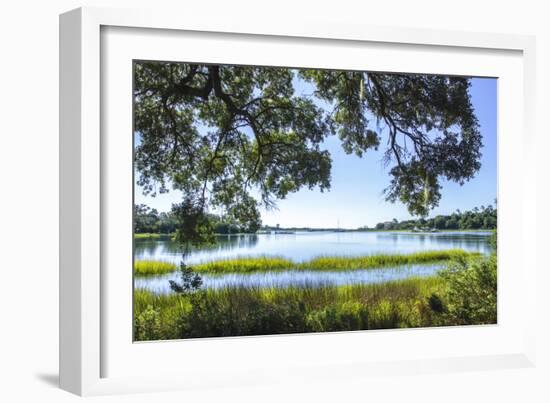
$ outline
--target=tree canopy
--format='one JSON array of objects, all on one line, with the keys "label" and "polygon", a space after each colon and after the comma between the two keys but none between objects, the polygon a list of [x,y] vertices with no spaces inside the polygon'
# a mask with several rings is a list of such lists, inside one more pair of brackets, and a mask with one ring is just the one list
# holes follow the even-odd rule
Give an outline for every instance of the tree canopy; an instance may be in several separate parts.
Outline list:
[{"label": "tree canopy", "polygon": [[[473,177],[480,167],[481,135],[468,92],[469,78],[428,75],[414,75],[284,68],[156,62],[136,62],[134,96],[135,130],[139,137],[135,150],[135,167],[138,174],[138,183],[146,193],[166,192],[171,187],[182,191],[184,198],[173,210],[183,224],[180,233],[182,239],[198,243],[209,240],[211,229],[207,219],[207,210],[218,208],[234,223],[250,228],[258,228],[260,224],[259,205],[271,207],[289,194],[303,188],[329,190],[331,185],[331,155],[321,147],[327,136],[337,135],[346,153],[362,156],[371,149],[383,148],[384,162],[391,176],[390,185],[384,190],[387,201],[404,203],[411,214],[426,215],[440,200],[442,179],[463,183]],[[296,83],[301,80],[314,88],[313,95],[298,95],[295,90]]]}]

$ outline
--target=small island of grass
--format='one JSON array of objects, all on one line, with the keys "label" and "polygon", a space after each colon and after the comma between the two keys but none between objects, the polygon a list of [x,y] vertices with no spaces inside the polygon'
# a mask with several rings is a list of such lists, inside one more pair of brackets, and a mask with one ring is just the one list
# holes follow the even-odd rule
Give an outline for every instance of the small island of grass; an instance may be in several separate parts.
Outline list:
[{"label": "small island of grass", "polygon": [[163,261],[145,260],[139,260],[134,262],[134,271],[135,275],[140,276],[149,276],[160,275],[172,272],[177,269],[177,265],[173,263]]},{"label": "small island of grass", "polygon": [[[337,271],[367,269],[371,269],[392,266],[402,266],[414,264],[427,264],[443,262],[462,257],[474,257],[480,254],[472,253],[457,249],[430,251],[407,254],[380,254],[361,256],[320,256],[304,262],[296,262],[290,259],[278,256],[239,257],[235,258],[218,260],[192,265],[192,269],[196,272],[210,274],[241,273],[253,273],[273,271],[292,270]],[[160,275],[175,271],[178,265],[161,261],[135,261],[135,275]]]}]

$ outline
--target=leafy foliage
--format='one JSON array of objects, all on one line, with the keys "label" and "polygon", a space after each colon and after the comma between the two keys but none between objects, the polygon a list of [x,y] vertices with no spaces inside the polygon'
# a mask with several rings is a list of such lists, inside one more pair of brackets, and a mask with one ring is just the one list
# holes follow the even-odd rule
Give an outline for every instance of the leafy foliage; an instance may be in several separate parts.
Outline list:
[{"label": "leafy foliage", "polygon": [[465,325],[474,323],[481,324],[493,324],[497,322],[497,234],[495,230],[491,240],[493,251],[490,256],[481,258],[474,258],[458,257],[444,270],[439,273],[439,277],[444,280],[445,286],[441,298],[436,294],[432,294],[429,301],[431,310],[439,314],[440,320],[453,322],[457,324]]},{"label": "leafy foliage", "polygon": [[396,163],[390,170],[393,179],[386,191],[387,200],[404,202],[412,214],[426,215],[429,210],[438,205],[440,197],[440,177],[460,183],[472,178],[480,167],[480,157],[481,137],[468,93],[469,80],[464,78],[427,75],[406,75],[336,71],[309,70],[299,72],[305,78],[315,83],[317,87],[317,94],[321,99],[335,103],[331,121],[333,127],[342,141],[345,152],[361,155],[370,148],[377,148],[381,142],[382,130],[375,132],[369,128],[368,112],[385,124],[388,145],[385,152],[386,163]]},{"label": "leafy foliage", "polygon": [[134,325],[134,336],[135,340],[153,340],[157,339],[160,334],[161,330],[161,326],[160,315],[159,310],[154,308],[152,305],[148,305],[145,310],[141,311],[135,316]]},{"label": "leafy foliage", "polygon": [[173,205],[172,211],[175,216],[178,223],[175,236],[176,240],[183,244],[198,246],[204,244],[211,244],[215,242],[213,223],[211,219],[205,214],[202,206],[195,200],[187,196],[182,203]]},{"label": "leafy foliage", "polygon": [[458,259],[445,270],[440,273],[441,277],[446,280],[447,288],[445,294],[445,315],[453,319],[456,323],[465,325],[473,323],[484,324],[496,323],[497,313],[497,263],[496,254],[487,258],[474,260]]},{"label": "leafy foliage", "polygon": [[[210,209],[222,208],[233,223],[253,231],[261,226],[258,206],[274,207],[275,202],[304,187],[324,191],[330,189],[331,157],[320,145],[329,135],[338,135],[344,151],[360,156],[385,144],[385,161],[393,178],[385,193],[388,201],[402,201],[413,214],[424,215],[440,201],[440,178],[462,183],[470,179],[479,168],[481,137],[468,93],[470,83],[467,78],[426,75],[412,75],[240,66],[153,62],[135,62],[135,128],[137,137],[135,159],[139,185],[149,194],[167,192],[170,186],[184,193],[184,199],[174,212],[179,222],[179,238],[189,243],[209,242],[214,229],[205,217]],[[297,80],[312,86],[313,95],[298,95],[294,89]]]}]

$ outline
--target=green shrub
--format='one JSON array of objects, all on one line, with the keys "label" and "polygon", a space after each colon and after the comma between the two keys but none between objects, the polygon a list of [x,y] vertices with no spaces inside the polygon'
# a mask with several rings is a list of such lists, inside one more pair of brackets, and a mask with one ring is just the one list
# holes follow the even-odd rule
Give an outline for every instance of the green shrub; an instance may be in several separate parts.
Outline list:
[{"label": "green shrub", "polygon": [[134,339],[143,341],[150,340],[157,340],[162,338],[161,334],[161,330],[160,315],[159,310],[155,309],[149,304],[145,310],[139,313],[136,317],[134,321]]},{"label": "green shrub", "polygon": [[489,257],[476,259],[458,259],[454,261],[444,270],[439,275],[445,280],[446,284],[443,296],[443,314],[446,319],[454,324],[462,325],[475,324],[494,324],[497,320],[497,259],[495,254]]}]

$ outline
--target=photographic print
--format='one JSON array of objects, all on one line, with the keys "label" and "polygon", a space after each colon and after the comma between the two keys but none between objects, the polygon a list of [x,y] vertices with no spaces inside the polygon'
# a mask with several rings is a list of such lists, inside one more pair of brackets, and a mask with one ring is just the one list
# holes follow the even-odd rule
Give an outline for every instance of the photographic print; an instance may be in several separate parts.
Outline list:
[{"label": "photographic print", "polygon": [[497,324],[497,78],[259,66],[223,65],[156,61],[133,61],[134,174],[133,217],[134,256],[133,269],[134,341],[159,340],[490,324]]}]

